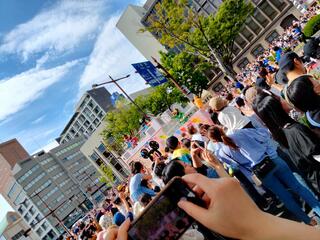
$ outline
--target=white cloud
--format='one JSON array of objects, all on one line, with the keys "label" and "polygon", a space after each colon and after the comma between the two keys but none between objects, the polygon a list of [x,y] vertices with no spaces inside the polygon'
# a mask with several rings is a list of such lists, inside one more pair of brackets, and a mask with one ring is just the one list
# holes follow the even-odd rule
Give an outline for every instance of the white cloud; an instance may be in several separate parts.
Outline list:
[{"label": "white cloud", "polygon": [[65,1],[60,1],[48,9],[41,12],[29,21],[17,26],[3,37],[0,48],[0,53],[18,54],[22,56],[23,60],[27,60],[30,55],[34,53],[39,53],[43,51],[58,52],[63,52],[74,49],[84,38],[91,39],[93,34],[98,30],[102,20],[101,17],[101,13],[107,5],[104,0],[93,0],[87,1],[67,0]]},{"label": "white cloud", "polygon": [[[115,78],[124,76],[131,72],[132,77],[126,80],[119,82],[129,93],[142,89],[146,87],[143,80],[135,73],[131,64],[138,62],[145,61],[145,59],[129,42],[118,30],[115,26],[120,16],[112,16],[105,24],[102,31],[98,37],[93,50],[90,56],[89,61],[80,79],[80,93],[89,88],[90,88],[93,83],[98,83],[108,79],[108,74]],[[119,91],[116,87],[109,85],[105,87],[111,92]]]},{"label": "white cloud", "polygon": [[34,68],[20,74],[14,76],[10,78],[2,79],[0,81],[0,121],[3,120],[11,115],[24,108],[28,104],[41,96],[47,88],[58,81],[74,66],[79,62],[79,60],[75,60],[53,68],[48,69]]},{"label": "white cloud", "polygon": [[43,115],[39,117],[32,121],[31,124],[37,124],[41,122],[45,119],[46,115]]}]

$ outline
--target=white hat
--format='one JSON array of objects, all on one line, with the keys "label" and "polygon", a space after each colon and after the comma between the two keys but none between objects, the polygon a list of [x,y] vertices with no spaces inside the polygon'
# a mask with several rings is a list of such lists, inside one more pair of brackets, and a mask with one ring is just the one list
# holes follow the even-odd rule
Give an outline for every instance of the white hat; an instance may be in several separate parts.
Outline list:
[{"label": "white hat", "polygon": [[225,108],[219,113],[218,118],[219,122],[224,126],[230,131],[236,130],[237,129],[241,129],[245,126],[250,122],[250,119],[247,117],[242,115],[240,111],[236,108],[231,106],[229,106]]}]

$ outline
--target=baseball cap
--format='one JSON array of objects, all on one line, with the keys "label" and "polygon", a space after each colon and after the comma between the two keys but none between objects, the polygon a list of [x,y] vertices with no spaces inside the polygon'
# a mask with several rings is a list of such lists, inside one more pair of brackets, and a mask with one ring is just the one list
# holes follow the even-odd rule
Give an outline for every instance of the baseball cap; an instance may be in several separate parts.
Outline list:
[{"label": "baseball cap", "polygon": [[226,105],[227,107],[228,101],[219,96],[217,96],[212,98],[211,98],[209,102],[209,105],[213,111],[218,111],[225,107]]}]

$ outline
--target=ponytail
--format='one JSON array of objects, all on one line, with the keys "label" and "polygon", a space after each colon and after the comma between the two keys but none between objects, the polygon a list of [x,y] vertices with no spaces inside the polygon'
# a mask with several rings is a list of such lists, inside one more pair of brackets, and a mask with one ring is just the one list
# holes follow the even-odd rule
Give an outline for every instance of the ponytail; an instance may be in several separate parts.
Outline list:
[{"label": "ponytail", "polygon": [[233,149],[238,149],[238,147],[231,138],[225,135],[222,135],[221,137],[224,144],[228,146]]}]

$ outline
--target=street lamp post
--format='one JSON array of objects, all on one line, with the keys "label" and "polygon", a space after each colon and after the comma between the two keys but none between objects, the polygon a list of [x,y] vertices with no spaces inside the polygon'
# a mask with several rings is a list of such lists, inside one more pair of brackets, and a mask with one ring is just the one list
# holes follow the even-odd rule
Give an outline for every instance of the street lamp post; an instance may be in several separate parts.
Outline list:
[{"label": "street lamp post", "polygon": [[93,83],[92,88],[95,88],[106,84],[113,83],[117,86],[124,95],[128,98],[131,103],[135,105],[140,112],[145,116],[147,116],[147,115],[141,107],[134,102],[134,101],[126,92],[118,83],[118,81],[125,79],[130,77],[130,74],[129,74],[125,76],[117,79],[113,79],[109,74],[110,81],[103,82],[98,84],[94,84]]}]

